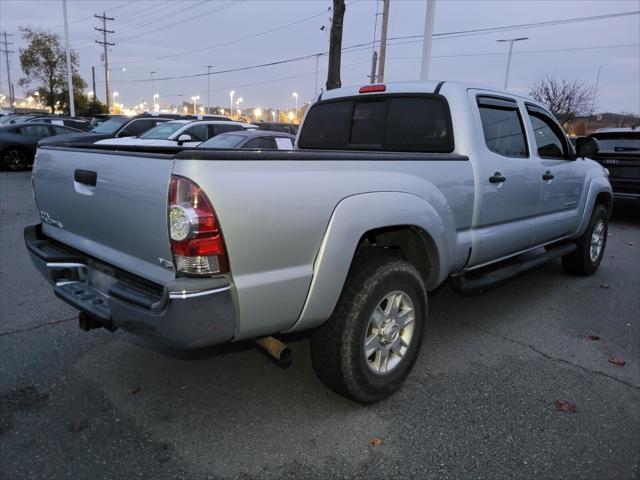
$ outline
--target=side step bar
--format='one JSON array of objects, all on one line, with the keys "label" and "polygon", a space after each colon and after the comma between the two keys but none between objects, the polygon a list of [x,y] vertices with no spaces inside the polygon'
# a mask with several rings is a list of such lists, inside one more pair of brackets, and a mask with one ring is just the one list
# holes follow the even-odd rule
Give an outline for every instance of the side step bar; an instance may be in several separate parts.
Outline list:
[{"label": "side step bar", "polygon": [[450,282],[453,289],[462,293],[470,293],[485,290],[506,280],[523,274],[540,266],[552,260],[563,256],[575,251],[577,247],[575,243],[566,243],[550,249],[545,252],[535,256],[522,259],[508,260],[495,265],[490,266],[463,274],[452,276]]}]

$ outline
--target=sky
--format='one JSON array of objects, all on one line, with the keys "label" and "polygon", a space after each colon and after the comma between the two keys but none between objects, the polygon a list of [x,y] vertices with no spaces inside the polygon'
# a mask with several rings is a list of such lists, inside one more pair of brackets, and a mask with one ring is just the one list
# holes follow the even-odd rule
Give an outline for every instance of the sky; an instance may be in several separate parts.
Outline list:
[{"label": "sky", "polygon": [[[161,105],[181,103],[196,95],[205,103],[229,107],[229,91],[235,90],[235,98],[243,97],[243,107],[294,108],[296,91],[299,104],[313,99],[316,91],[316,54],[328,52],[331,0],[153,0],[67,0],[71,46],[80,56],[80,72],[91,90],[91,66],[95,66],[98,98],[105,101],[101,47],[95,43],[99,21],[92,15],[104,12],[115,19],[106,27],[117,32],[108,38],[116,44],[109,51],[111,91],[118,91],[118,101],[127,105],[149,102],[156,92]],[[640,0],[437,0],[430,79],[461,80],[502,88],[507,61],[508,44],[496,42],[503,38],[529,37],[514,45],[508,89],[525,95],[531,85],[545,75],[567,77],[594,87],[600,70],[595,111],[640,113],[640,14],[543,26],[518,25],[640,11]],[[419,76],[426,0],[391,0],[385,81],[416,80]],[[343,86],[368,83],[374,34],[379,42],[382,0],[347,0],[342,47],[363,45],[343,52],[341,75]],[[62,0],[0,0],[0,30],[12,35],[11,75],[19,97],[24,91],[16,84],[21,75],[18,52],[24,45],[18,27],[29,25],[58,33],[64,39]],[[325,87],[327,55],[318,57],[318,87]],[[307,58],[265,67],[226,72],[234,69],[297,58]],[[6,90],[6,65],[3,57],[0,63],[0,94]],[[517,26],[507,31],[452,33],[502,26]],[[177,79],[164,78],[197,74],[201,76]],[[210,64],[209,93],[205,74]]]}]

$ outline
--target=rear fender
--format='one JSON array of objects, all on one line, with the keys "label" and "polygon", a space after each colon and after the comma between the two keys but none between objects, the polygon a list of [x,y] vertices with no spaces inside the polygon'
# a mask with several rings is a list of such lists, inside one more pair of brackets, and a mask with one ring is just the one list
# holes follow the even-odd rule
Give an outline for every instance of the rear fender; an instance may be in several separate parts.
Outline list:
[{"label": "rear fender", "polygon": [[382,228],[398,226],[411,226],[419,229],[428,236],[438,262],[437,271],[431,276],[428,288],[432,288],[443,281],[447,274],[450,261],[448,246],[453,244],[454,239],[448,237],[456,231],[451,218],[448,223],[440,216],[434,207],[422,198],[411,194],[399,192],[375,192],[355,195],[344,199],[336,206],[326,231],[314,264],[313,279],[301,314],[298,320],[289,331],[297,331],[316,327],[329,318],[337,303],[359,242],[366,232]]}]

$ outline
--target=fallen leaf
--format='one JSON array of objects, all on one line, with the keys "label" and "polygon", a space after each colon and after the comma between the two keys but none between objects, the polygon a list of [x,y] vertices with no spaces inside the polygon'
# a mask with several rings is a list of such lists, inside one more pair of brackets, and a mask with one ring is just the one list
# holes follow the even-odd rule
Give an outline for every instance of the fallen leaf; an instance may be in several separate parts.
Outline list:
[{"label": "fallen leaf", "polygon": [[626,363],[627,362],[623,359],[619,357],[614,355],[615,356],[610,357],[608,361],[613,364],[617,366],[624,366]]},{"label": "fallen leaf", "polygon": [[382,440],[380,438],[376,437],[375,437],[369,442],[372,446],[376,447],[381,445],[382,444]]},{"label": "fallen leaf", "polygon": [[565,412],[576,413],[577,409],[576,410],[576,405],[566,400],[556,400],[555,405],[555,406],[558,411]]},{"label": "fallen leaf", "polygon": [[141,387],[130,387],[127,391],[128,394],[131,395],[135,395],[141,391]]},{"label": "fallen leaf", "polygon": [[604,283],[606,284],[602,284],[601,283],[600,288],[604,289],[608,289],[610,286],[611,285]]},{"label": "fallen leaf", "polygon": [[597,335],[590,334],[592,335],[587,335],[586,338],[593,341],[597,341],[600,340],[600,337]]}]

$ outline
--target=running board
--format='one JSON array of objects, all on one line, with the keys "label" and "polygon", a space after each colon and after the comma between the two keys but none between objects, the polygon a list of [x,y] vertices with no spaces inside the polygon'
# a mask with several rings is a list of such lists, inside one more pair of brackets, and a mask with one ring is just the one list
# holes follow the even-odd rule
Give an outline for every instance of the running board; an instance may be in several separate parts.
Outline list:
[{"label": "running board", "polygon": [[450,284],[454,290],[464,293],[478,292],[489,288],[511,278],[516,277],[536,268],[552,260],[569,254],[576,250],[577,247],[575,243],[566,243],[548,250],[541,254],[523,259],[519,257],[492,265],[473,271],[451,277]]}]

